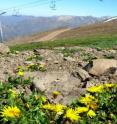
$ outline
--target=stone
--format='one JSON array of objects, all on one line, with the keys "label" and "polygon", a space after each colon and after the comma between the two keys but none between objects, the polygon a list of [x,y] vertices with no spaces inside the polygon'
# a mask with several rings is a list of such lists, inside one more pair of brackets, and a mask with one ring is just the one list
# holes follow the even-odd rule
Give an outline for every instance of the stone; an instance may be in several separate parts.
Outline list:
[{"label": "stone", "polygon": [[10,52],[10,51],[9,47],[2,43],[0,43],[0,54],[5,54],[9,52]]},{"label": "stone", "polygon": [[86,65],[84,69],[88,71],[90,75],[91,74],[97,76],[99,76],[103,74],[110,68],[116,68],[117,66],[117,60],[111,59],[95,59],[97,60],[93,60]]},{"label": "stone", "polygon": [[75,62],[75,59],[69,56],[68,57],[64,57],[64,60],[70,62]]},{"label": "stone", "polygon": [[56,60],[52,63],[56,64],[59,64],[59,61]]},{"label": "stone", "polygon": [[36,74],[39,76],[35,76],[34,80],[33,81],[33,85],[35,88],[36,89],[45,93],[51,102],[52,100],[53,102],[52,96],[52,92],[55,91],[59,91],[62,95],[64,97],[60,97],[58,100],[57,98],[57,102],[62,103],[69,104],[71,104],[69,103],[73,101],[71,100],[68,101],[68,97],[73,98],[71,99],[76,99],[80,94],[80,88],[79,88],[81,81],[77,78],[73,77],[69,72],[65,71],[54,71],[50,72],[47,72],[39,74]]},{"label": "stone", "polygon": [[91,77],[88,73],[88,72],[83,69],[78,67],[76,71],[74,72],[73,73],[74,76],[80,78],[82,80],[80,81],[85,81],[90,79]]}]

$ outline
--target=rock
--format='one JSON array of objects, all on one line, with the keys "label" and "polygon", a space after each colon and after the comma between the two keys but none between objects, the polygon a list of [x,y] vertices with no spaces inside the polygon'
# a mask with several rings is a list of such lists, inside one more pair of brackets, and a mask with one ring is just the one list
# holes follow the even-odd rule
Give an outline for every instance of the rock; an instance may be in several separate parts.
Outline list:
[{"label": "rock", "polygon": [[77,77],[81,79],[81,81],[85,81],[90,79],[91,77],[88,73],[88,72],[81,68],[78,68],[75,73],[74,71],[73,74],[76,78]]},{"label": "rock", "polygon": [[5,54],[9,52],[10,52],[10,51],[9,47],[2,43],[0,43],[0,54]]},{"label": "rock", "polygon": [[71,62],[75,62],[75,59],[69,56],[68,57],[64,57],[64,60],[67,61]]},{"label": "rock", "polygon": [[85,69],[91,74],[96,76],[100,76],[101,75],[105,73],[103,72],[105,72],[110,68],[114,67],[115,69],[117,66],[117,60],[111,59],[95,59],[97,60],[93,60],[86,65],[84,69]]},{"label": "rock", "polygon": [[56,60],[52,63],[56,64],[59,64],[59,61]]},{"label": "rock", "polygon": [[36,74],[39,75],[34,77],[36,77],[33,81],[33,86],[35,86],[35,88],[40,90],[46,94],[50,101],[54,101],[54,99],[52,97],[52,92],[55,91],[59,91],[62,95],[64,97],[60,97],[54,102],[58,101],[57,102],[61,103],[70,104],[70,102],[73,102],[69,99],[68,101],[68,97],[73,98],[71,99],[76,99],[80,94],[80,87],[79,89],[80,83],[81,83],[79,79],[74,77],[69,73],[66,71],[53,71],[51,72],[45,72],[40,74]]},{"label": "rock", "polygon": [[116,50],[109,50],[109,53],[116,54],[117,52]]},{"label": "rock", "polygon": [[34,63],[31,61],[24,61],[24,64],[27,65]]}]

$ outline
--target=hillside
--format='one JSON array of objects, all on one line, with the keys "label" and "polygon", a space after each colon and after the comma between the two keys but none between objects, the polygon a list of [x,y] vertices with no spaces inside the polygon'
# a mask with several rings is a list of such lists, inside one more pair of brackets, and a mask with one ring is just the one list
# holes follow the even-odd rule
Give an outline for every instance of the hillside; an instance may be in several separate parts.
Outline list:
[{"label": "hillside", "polygon": [[60,16],[44,17],[25,16],[0,16],[0,21],[1,19],[4,35],[4,40],[7,40],[22,36],[26,36],[38,33],[60,28],[74,28],[78,27],[82,25],[93,24],[93,23],[101,21],[105,19],[106,18],[100,18],[89,16]]},{"label": "hillside", "polygon": [[7,43],[8,45],[24,43],[38,42],[45,41],[49,41],[58,40],[58,42],[62,42],[59,40],[69,40],[67,41],[71,40],[74,41],[72,40],[76,40],[80,41],[78,40],[82,39],[86,40],[85,39],[89,41],[89,40],[93,41],[95,39],[99,41],[101,40],[101,38],[108,41],[109,40],[111,39],[113,41],[112,39],[114,38],[115,41],[117,34],[116,36],[117,32],[117,20],[110,20],[112,21],[105,22],[105,21],[100,23],[92,24],[86,26],[82,26],[78,28],[73,29],[65,28],[53,30],[45,32],[34,34],[36,35],[33,35],[25,37],[20,37],[10,41]]},{"label": "hillside", "polygon": [[111,36],[112,35],[116,35],[117,33],[117,20],[114,20],[112,21],[99,23],[91,25],[86,26],[82,26],[78,28],[74,29],[72,29],[57,36],[56,39],[64,39],[75,38],[79,38],[93,36],[100,36],[100,35],[102,36],[107,35]]}]

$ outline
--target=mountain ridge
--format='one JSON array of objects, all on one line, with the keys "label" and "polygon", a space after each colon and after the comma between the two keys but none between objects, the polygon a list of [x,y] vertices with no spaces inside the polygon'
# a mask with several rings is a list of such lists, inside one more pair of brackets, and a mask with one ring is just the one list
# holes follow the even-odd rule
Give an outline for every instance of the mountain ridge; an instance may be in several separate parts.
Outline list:
[{"label": "mountain ridge", "polygon": [[44,17],[25,16],[0,16],[0,19],[2,23],[3,32],[4,36],[4,40],[8,41],[6,40],[12,39],[17,37],[31,35],[39,32],[43,32],[55,29],[62,28],[74,28],[79,27],[83,25],[93,24],[94,23],[99,22],[104,20],[106,18],[100,17],[101,18],[89,16],[60,16]]}]

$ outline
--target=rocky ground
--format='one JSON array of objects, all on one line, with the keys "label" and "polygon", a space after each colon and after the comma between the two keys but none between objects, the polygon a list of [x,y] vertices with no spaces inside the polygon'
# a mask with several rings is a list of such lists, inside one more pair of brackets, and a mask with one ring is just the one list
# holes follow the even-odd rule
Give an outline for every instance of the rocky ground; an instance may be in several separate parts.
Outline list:
[{"label": "rocky ground", "polygon": [[[1,45],[0,46],[0,80],[3,82],[7,82],[9,75],[16,75],[17,70],[18,66],[23,66],[21,67],[25,68],[30,64],[35,64],[39,63],[44,65],[46,69],[47,70],[43,72],[38,70],[28,71],[24,71],[24,76],[25,78],[30,77],[28,76],[33,77],[33,79],[31,87],[32,87],[41,91],[45,93],[46,95],[51,101],[59,103],[68,104],[73,100],[77,98],[81,94],[85,93],[85,89],[90,86],[99,84],[100,83],[111,82],[116,83],[117,81],[117,49],[111,49],[105,50],[98,48],[91,48],[71,47],[67,48],[63,47],[56,48],[52,50],[44,49],[36,49],[32,51],[26,51],[20,52],[16,51],[15,53],[8,52],[8,48]],[[53,91],[59,91],[61,94],[55,99],[53,99],[51,95]],[[24,90],[28,93],[32,92],[30,87]]]}]

